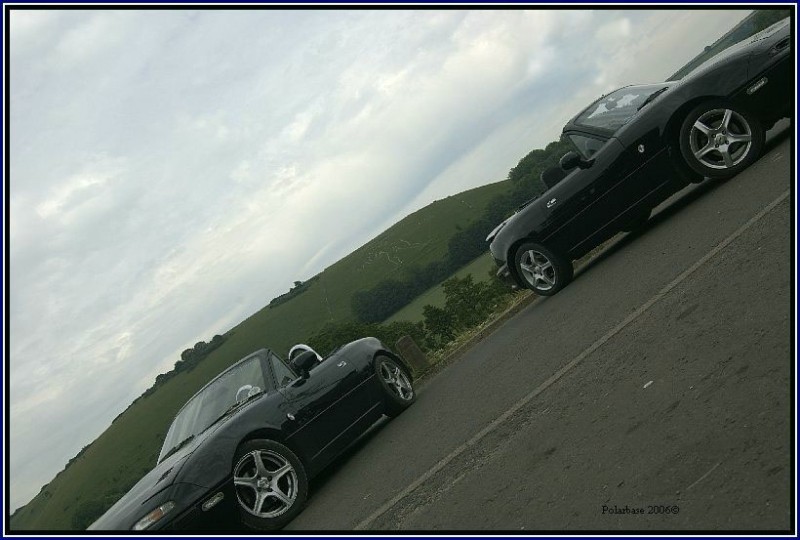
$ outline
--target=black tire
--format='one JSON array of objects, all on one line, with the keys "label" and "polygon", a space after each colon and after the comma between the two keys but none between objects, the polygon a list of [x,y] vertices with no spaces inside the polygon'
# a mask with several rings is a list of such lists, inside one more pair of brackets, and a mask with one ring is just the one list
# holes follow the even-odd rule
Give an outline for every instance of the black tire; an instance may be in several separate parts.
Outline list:
[{"label": "black tire", "polygon": [[722,100],[705,101],[693,109],[684,120],[679,133],[679,144],[681,156],[688,167],[699,175],[714,178],[726,178],[736,175],[758,159],[763,149],[765,132],[758,118],[745,109]]},{"label": "black tire", "polygon": [[384,394],[385,414],[390,417],[396,417],[411,405],[416,399],[416,394],[411,377],[406,368],[402,363],[387,356],[380,355],[376,357],[373,367]]},{"label": "black tire", "polygon": [[[288,447],[275,441],[264,439],[253,439],[242,444],[237,453],[232,474],[237,505],[242,524],[250,528],[261,530],[277,530],[289,523],[302,509],[306,501],[308,492],[308,479],[302,462]],[[255,461],[256,453],[260,457],[263,466],[259,469]],[[287,465],[291,468],[279,475],[275,475]],[[286,500],[279,500],[277,493],[281,494]],[[259,504],[259,493],[262,499]]]},{"label": "black tire", "polygon": [[645,208],[636,212],[633,216],[622,228],[623,231],[628,232],[633,232],[638,230],[642,228],[646,225],[649,220],[651,213],[651,208]]},{"label": "black tire", "polygon": [[514,268],[521,284],[542,296],[551,296],[558,292],[572,280],[574,270],[570,260],[543,245],[533,242],[527,242],[518,247],[514,259]]}]

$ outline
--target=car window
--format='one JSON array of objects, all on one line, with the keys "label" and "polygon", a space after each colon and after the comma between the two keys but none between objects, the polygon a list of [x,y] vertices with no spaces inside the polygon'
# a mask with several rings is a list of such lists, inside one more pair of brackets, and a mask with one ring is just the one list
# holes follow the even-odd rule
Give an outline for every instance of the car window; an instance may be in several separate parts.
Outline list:
[{"label": "car window", "polygon": [[592,137],[580,134],[573,134],[575,133],[566,135],[580,155],[585,159],[590,159],[605,145],[606,141]]},{"label": "car window", "polygon": [[575,123],[582,125],[615,132],[628,122],[645,102],[650,95],[665,88],[664,84],[630,86],[617,90],[603,97],[591,105],[580,115],[576,118]]},{"label": "car window", "polygon": [[282,387],[295,380],[297,376],[288,366],[285,362],[274,354],[270,354],[270,360],[277,384],[278,387]]}]

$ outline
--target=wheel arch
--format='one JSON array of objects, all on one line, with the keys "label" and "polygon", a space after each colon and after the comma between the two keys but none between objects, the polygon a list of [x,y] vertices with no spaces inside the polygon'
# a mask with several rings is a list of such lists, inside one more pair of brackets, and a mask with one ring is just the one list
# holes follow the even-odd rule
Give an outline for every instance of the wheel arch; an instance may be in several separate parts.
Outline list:
[{"label": "wheel arch", "polygon": [[506,258],[507,266],[510,274],[519,287],[526,288],[516,269],[516,254],[520,246],[529,242],[539,242],[538,238],[534,235],[528,235],[517,240],[509,246]]},{"label": "wheel arch", "polygon": [[705,95],[693,98],[679,106],[672,114],[665,125],[663,134],[666,147],[673,147],[677,150],[679,147],[679,136],[682,123],[686,118],[690,111],[696,107],[702,102],[721,99],[727,99],[723,96],[715,95]]},{"label": "wheel arch", "polygon": [[241,437],[233,452],[231,466],[231,471],[236,464],[237,457],[242,446],[253,440],[265,439],[274,441],[287,447],[300,459],[304,466],[308,469],[308,463],[307,458],[295,445],[288,441],[284,433],[274,428],[266,427],[252,430]]}]

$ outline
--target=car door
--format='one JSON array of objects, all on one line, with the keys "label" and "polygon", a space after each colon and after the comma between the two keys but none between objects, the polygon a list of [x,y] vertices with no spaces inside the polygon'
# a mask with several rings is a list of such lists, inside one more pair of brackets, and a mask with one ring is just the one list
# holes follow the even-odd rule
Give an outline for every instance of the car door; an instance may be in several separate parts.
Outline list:
[{"label": "car door", "polygon": [[614,139],[604,139],[600,136],[583,133],[575,133],[568,136],[579,141],[576,145],[584,158],[592,163],[588,167],[571,171],[569,175],[542,196],[538,204],[542,205],[542,211],[546,217],[543,227],[539,233],[543,242],[564,253],[573,254],[576,248],[602,228],[613,218],[617,209],[615,202],[607,197],[619,180],[619,173],[617,161],[623,147]]},{"label": "car door", "polygon": [[277,355],[271,354],[270,362],[278,380],[279,390],[286,398],[289,410],[285,426],[291,442],[312,462],[323,462],[335,454],[350,441],[341,435],[364,413],[361,409],[368,405],[353,398],[359,383],[359,377],[354,365],[346,360],[338,357],[324,360],[310,372],[307,378],[297,376],[289,383],[280,372],[294,373]]}]

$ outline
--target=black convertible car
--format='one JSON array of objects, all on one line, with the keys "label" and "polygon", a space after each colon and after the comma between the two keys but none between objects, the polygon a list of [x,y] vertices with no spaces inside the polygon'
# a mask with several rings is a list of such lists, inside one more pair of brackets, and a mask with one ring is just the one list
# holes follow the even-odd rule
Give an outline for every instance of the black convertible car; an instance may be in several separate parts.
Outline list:
[{"label": "black convertible car", "polygon": [[376,338],[366,338],[345,345],[323,360],[307,346],[293,346],[288,364],[270,350],[259,350],[228,368],[195,394],[179,411],[167,433],[156,467],[91,526],[89,530],[200,530],[225,529],[238,522],[255,529],[278,529],[300,513],[306,498],[309,480],[384,414],[394,417],[416,400],[410,372],[404,363]]},{"label": "black convertible car", "polygon": [[575,148],[560,159],[562,174],[545,174],[542,179],[550,189],[493,230],[487,238],[492,256],[500,268],[498,275],[518,286],[530,288],[541,295],[554,295],[573,278],[572,262],[620,231],[636,229],[647,221],[652,208],[683,187],[706,177],[729,177],[738,173],[758,159],[764,145],[765,133],[777,120],[794,112],[794,63],[789,19],[785,19],[710,59],[680,81],[623,87],[600,98],[570,120],[563,129],[563,135]]}]

